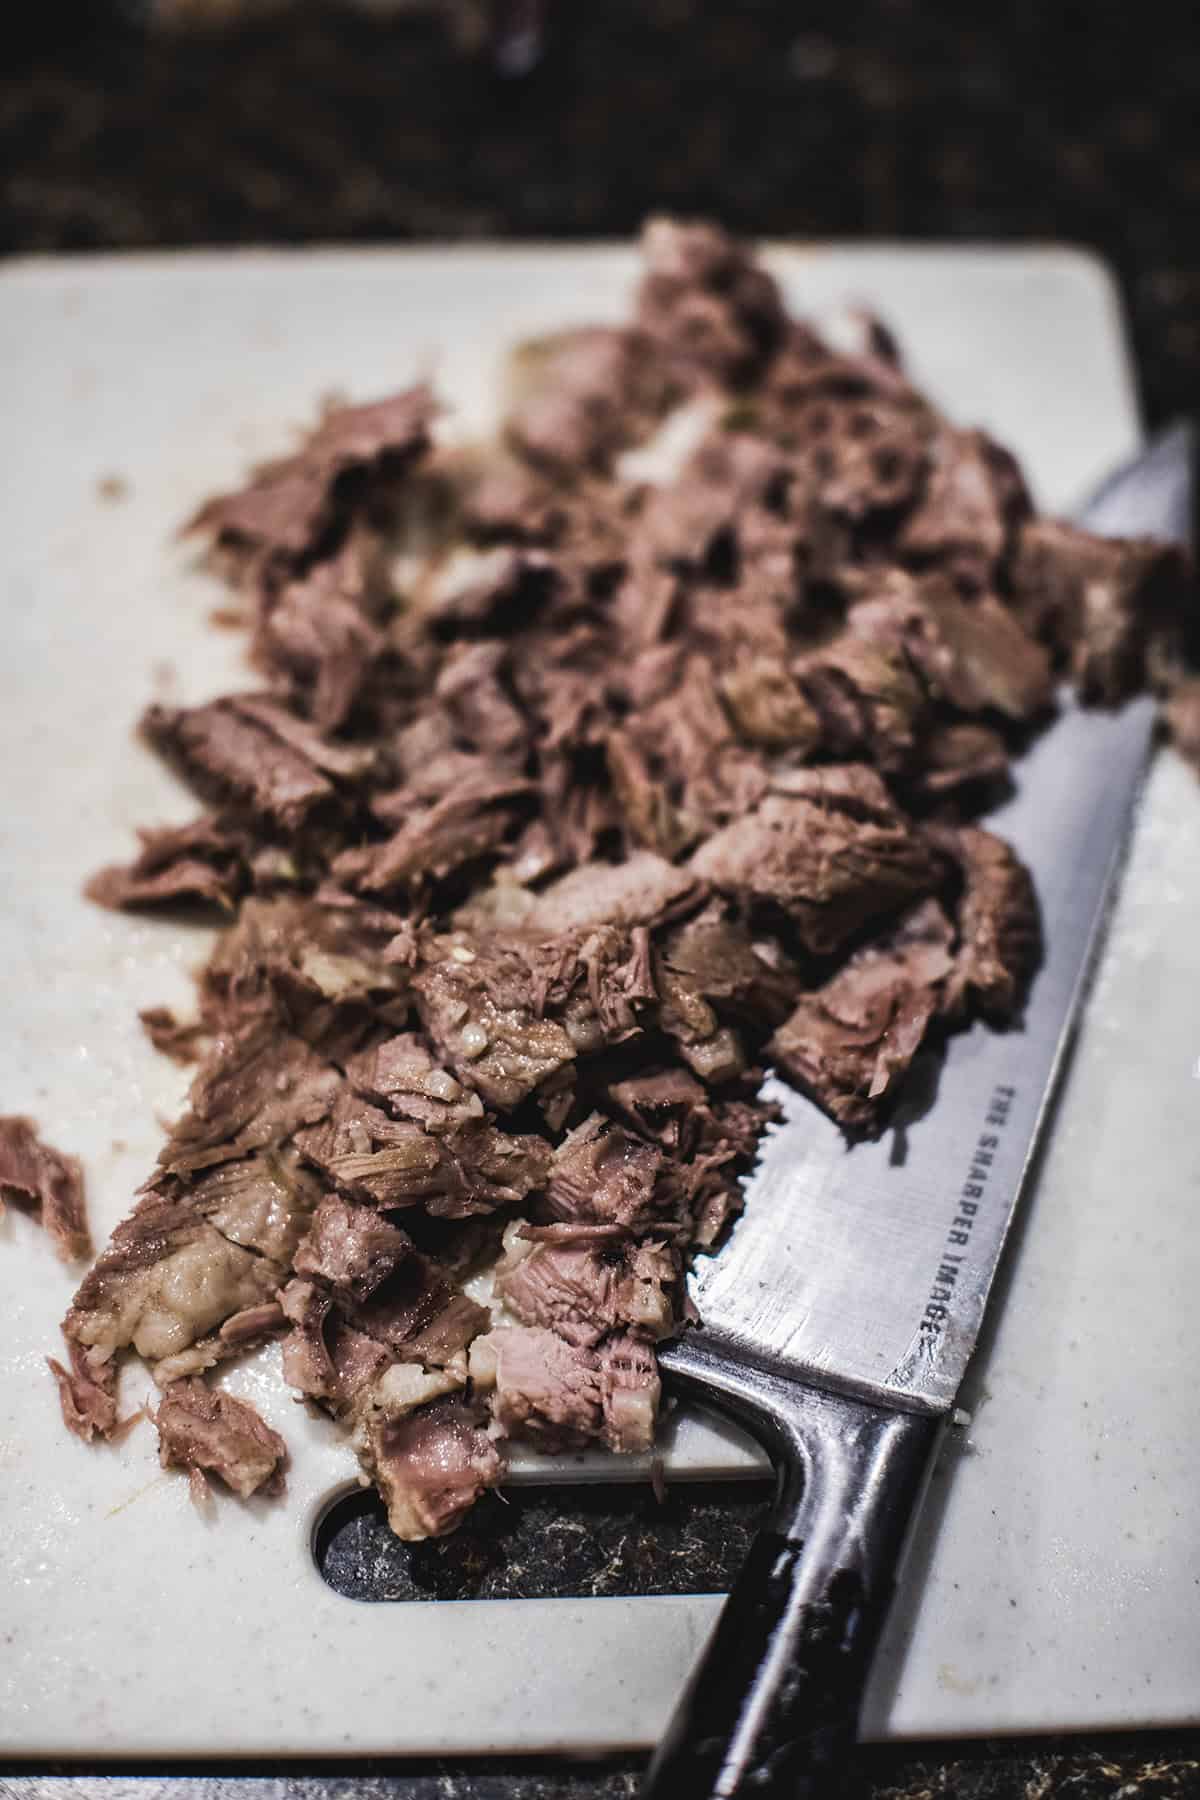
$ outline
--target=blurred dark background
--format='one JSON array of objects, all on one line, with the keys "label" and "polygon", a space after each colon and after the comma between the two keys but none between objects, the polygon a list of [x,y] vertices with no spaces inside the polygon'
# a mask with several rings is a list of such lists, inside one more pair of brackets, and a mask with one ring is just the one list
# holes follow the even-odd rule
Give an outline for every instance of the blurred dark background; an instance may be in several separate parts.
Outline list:
[{"label": "blurred dark background", "polygon": [[924,238],[1066,239],[1095,248],[1118,268],[1131,317],[1150,419],[1200,407],[1200,30],[1193,7],[1013,0],[988,8],[958,0],[742,0],[607,0],[363,0],[341,7],[310,0],[47,0],[5,9],[5,73],[0,79],[0,245],[5,252],[246,242],[629,234],[651,207],[714,215],[747,234]]},{"label": "blurred dark background", "polygon": [[[1116,268],[1128,308],[1149,421],[1200,410],[1200,27],[1191,6],[1007,0],[989,9],[965,0],[606,0],[362,0],[342,7],[316,0],[9,0],[0,43],[0,253],[251,243],[629,235],[652,208],[712,216],[751,236],[1068,240],[1096,250]],[[463,1592],[502,1581],[506,1557],[583,1585],[547,1591],[631,1591],[662,1584],[656,1558],[686,1556],[689,1585],[709,1587],[736,1564],[754,1528],[758,1501],[700,1490],[673,1495],[668,1519],[645,1499],[592,1501],[589,1519],[609,1587],[554,1557],[554,1509],[538,1501],[512,1509],[499,1536],[487,1519],[416,1563],[393,1547],[387,1578],[401,1591]],[[853,1790],[883,1800],[1168,1797],[1200,1793],[1200,1733],[995,1745],[877,1747],[863,1752]],[[384,1800],[559,1800],[633,1795],[642,1758],[597,1767],[507,1764],[298,1774],[271,1787],[307,1800],[366,1793]],[[163,1769],[116,1781],[124,1800],[249,1800],[266,1768],[247,1778],[211,1770],[162,1785]],[[0,1767],[0,1792],[19,1800],[72,1800],[104,1789],[94,1776]],[[387,1534],[364,1513],[332,1548],[350,1577]]]}]

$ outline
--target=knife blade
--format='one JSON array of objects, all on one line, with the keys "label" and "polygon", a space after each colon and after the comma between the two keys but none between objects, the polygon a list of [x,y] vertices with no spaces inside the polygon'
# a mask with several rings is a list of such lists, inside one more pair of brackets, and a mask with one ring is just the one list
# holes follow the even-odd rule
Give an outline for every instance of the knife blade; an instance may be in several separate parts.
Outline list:
[{"label": "knife blade", "polygon": [[[658,1751],[642,1791],[647,1800],[828,1793],[853,1739],[863,1687],[912,1518],[978,1336],[1016,1208],[1027,1189],[1097,954],[1153,742],[1155,704],[1145,695],[1112,712],[1089,711],[1064,692],[1059,716],[1017,765],[1015,792],[988,820],[1032,869],[1041,905],[1046,952],[1019,1025],[999,1033],[980,1021],[911,1070],[890,1130],[877,1140],[849,1144],[832,1120],[777,1079],[768,1084],[785,1117],[769,1135],[747,1191],[747,1208],[720,1252],[697,1263],[689,1286],[704,1326],[661,1353],[661,1365],[676,1393],[730,1412],[764,1442],[779,1472],[778,1497]],[[1190,541],[1194,440],[1190,427],[1177,426],[1101,487],[1079,519],[1099,533]]]}]

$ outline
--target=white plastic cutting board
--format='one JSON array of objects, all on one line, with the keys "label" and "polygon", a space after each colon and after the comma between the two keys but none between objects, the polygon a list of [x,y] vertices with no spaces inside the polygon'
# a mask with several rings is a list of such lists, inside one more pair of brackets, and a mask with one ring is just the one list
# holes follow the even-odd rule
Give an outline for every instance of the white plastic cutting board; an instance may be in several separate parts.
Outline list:
[{"label": "white plastic cutting board", "polygon": [[[527,332],[622,313],[635,264],[624,248],[218,254],[22,263],[0,270],[3,668],[0,679],[0,950],[6,985],[0,1046],[0,1110],[31,1112],[54,1143],[83,1156],[99,1236],[125,1211],[186,1084],[144,1041],[134,1013],[155,1001],[185,1004],[202,934],[97,911],[79,897],[86,873],[129,852],[135,823],[188,817],[190,802],[129,731],[150,696],[197,699],[243,679],[238,636],[207,623],[224,596],[170,535],[198,499],[285,443],[329,390],[361,399],[432,372],[466,432],[488,423],[500,347]],[[913,1736],[1196,1722],[1200,1717],[1200,1564],[1194,1508],[1200,1477],[1194,1374],[1200,1362],[1200,940],[1200,787],[1167,755],[1152,777],[1116,922],[995,1335],[973,1376],[974,1421],[946,1451],[867,1702],[868,1735]],[[63,1433],[44,1359],[73,1286],[32,1224],[11,1214],[0,1227],[0,1751],[31,1754],[398,1753],[610,1748],[648,1743],[659,1730],[718,1605],[714,1597],[364,1606],[336,1597],[317,1578],[307,1546],[324,1501],[354,1474],[340,1436],[290,1401],[271,1350],[228,1379],[286,1433],[294,1459],[286,1504],[220,1502],[212,1524],[197,1517],[182,1479],[159,1473],[148,1427],[114,1448],[88,1449]],[[770,259],[799,309],[865,299],[897,328],[917,375],[959,419],[984,424],[1019,451],[1042,502],[1063,508],[1137,444],[1138,425],[1118,310],[1105,272],[1070,251],[782,248]],[[677,1432],[668,1472],[752,1468],[745,1446],[691,1421]]]}]

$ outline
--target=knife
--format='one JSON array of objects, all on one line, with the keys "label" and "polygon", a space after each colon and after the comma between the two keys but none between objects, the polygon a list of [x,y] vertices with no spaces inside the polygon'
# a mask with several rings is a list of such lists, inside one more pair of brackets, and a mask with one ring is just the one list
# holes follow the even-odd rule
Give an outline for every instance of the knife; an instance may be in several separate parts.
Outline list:
[{"label": "knife", "polygon": [[[689,1285],[703,1325],[660,1353],[661,1367],[676,1395],[728,1412],[762,1441],[777,1467],[777,1496],[651,1765],[642,1800],[830,1795],[854,1740],[860,1700],[908,1535],[979,1332],[1018,1201],[1028,1188],[1103,931],[1153,741],[1155,702],[1142,695],[1113,713],[1085,709],[1064,693],[1059,717],[1018,764],[1016,793],[988,820],[1030,866],[1039,892],[1046,948],[1020,1027],[997,1033],[981,1022],[948,1041],[934,1099],[919,1118],[903,1094],[895,1128],[878,1140],[853,1144],[812,1104],[772,1077],[767,1090],[785,1111],[746,1190],[747,1209],[718,1255],[698,1261]],[[1194,438],[1189,426],[1176,426],[1104,485],[1079,517],[1092,531],[1190,541]]]}]

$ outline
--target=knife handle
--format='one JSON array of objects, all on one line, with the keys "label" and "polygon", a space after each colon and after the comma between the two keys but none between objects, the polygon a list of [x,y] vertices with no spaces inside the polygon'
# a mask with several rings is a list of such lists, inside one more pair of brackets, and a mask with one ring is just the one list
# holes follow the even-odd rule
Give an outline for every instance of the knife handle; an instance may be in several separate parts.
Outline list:
[{"label": "knife handle", "polygon": [[732,1414],[762,1441],[776,1464],[779,1492],[640,1789],[644,1800],[810,1800],[841,1793],[840,1776],[854,1743],[862,1695],[912,1518],[923,1493],[941,1427],[936,1417],[895,1412],[809,1388],[731,1358],[693,1333],[661,1354],[662,1367],[679,1395]]}]

